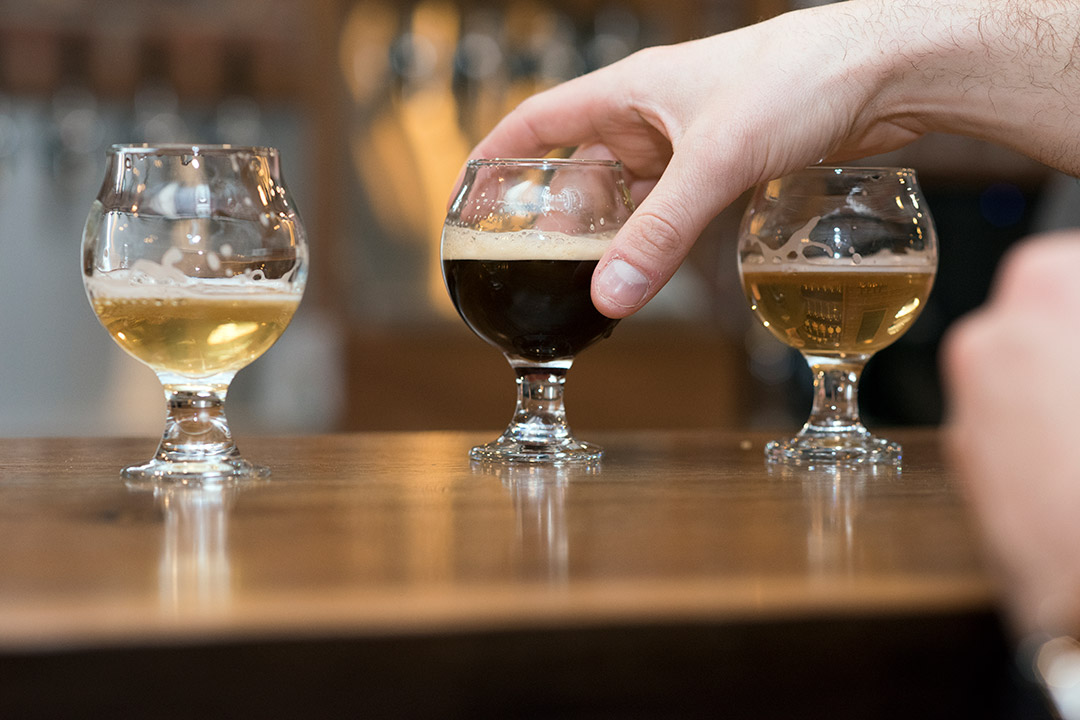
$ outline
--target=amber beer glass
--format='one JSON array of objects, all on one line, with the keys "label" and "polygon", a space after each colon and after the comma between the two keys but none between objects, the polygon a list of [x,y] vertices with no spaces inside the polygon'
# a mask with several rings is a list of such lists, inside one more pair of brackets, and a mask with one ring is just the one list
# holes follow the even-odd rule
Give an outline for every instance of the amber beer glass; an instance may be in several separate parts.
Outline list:
[{"label": "amber beer glass", "polygon": [[858,419],[857,390],[860,373],[871,356],[899,338],[921,313],[933,284],[937,265],[937,243],[932,220],[913,170],[898,168],[813,167],[757,187],[741,224],[738,260],[743,287],[751,308],[773,336],[802,352],[814,374],[814,400],[809,420],[794,438],[769,443],[765,449],[768,460],[795,464],[866,463],[900,464],[903,449],[896,443],[872,436]]},{"label": "amber beer glass", "polygon": [[477,335],[502,351],[517,375],[518,398],[513,420],[499,439],[471,450],[471,458],[484,461],[547,462],[595,461],[603,455],[600,447],[575,439],[567,423],[563,398],[564,378],[577,353],[610,334],[617,322],[596,311],[590,296],[591,278],[600,258],[633,209],[619,162],[572,159],[524,159],[516,160],[475,160],[468,163],[462,186],[446,216],[441,248],[444,279],[453,304],[465,322]]},{"label": "amber beer glass", "polygon": [[160,145],[156,146],[114,146],[109,150],[105,180],[88,216],[82,242],[84,284],[91,304],[103,326],[123,349],[155,371],[164,387],[168,408],[165,430],[154,459],[125,469],[122,476],[133,482],[161,482],[197,485],[226,483],[265,476],[270,471],[239,456],[223,410],[232,376],[267,350],[286,329],[300,301],[307,275],[307,247],[304,232],[281,175],[278,152],[271,148],[218,146]]}]

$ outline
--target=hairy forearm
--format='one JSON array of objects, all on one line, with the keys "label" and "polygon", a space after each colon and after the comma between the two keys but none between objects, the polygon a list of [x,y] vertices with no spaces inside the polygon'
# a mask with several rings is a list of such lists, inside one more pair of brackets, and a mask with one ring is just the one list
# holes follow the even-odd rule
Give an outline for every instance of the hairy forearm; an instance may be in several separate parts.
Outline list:
[{"label": "hairy forearm", "polygon": [[885,120],[920,133],[934,131],[967,134],[1015,149],[1066,172],[1080,176],[1080,0],[962,0],[953,3],[936,0],[852,0],[851,12],[869,15],[880,30],[875,66],[881,90],[874,102],[874,110]]}]

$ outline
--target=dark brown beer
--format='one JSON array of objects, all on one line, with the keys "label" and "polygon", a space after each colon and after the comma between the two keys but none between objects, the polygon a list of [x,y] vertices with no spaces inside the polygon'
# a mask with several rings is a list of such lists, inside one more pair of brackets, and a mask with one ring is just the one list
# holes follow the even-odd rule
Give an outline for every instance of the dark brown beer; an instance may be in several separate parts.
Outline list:
[{"label": "dark brown beer", "polygon": [[[571,358],[596,341],[609,335],[617,322],[595,310],[590,293],[591,278],[605,243],[599,244],[600,253],[595,251],[595,238],[588,239],[594,249],[586,252],[578,245],[569,252],[542,237],[533,243],[505,237],[506,246],[494,251],[492,242],[465,252],[444,237],[443,270],[449,294],[459,314],[477,335],[512,356],[536,362],[547,362]],[[492,259],[468,255],[499,255]]]}]

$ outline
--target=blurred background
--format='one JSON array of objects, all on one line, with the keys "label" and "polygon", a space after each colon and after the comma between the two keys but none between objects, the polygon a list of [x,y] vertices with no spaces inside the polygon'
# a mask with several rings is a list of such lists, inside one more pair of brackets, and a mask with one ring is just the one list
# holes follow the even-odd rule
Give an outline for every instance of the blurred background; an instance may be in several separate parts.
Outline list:
[{"label": "blurred background", "polygon": [[[115,142],[182,142],[274,145],[282,151],[284,173],[305,221],[312,246],[312,275],[301,311],[278,345],[237,377],[229,397],[229,414],[236,434],[364,430],[501,429],[513,408],[513,375],[499,353],[473,336],[451,310],[439,272],[437,242],[447,196],[468,149],[510,108],[535,91],[617,60],[643,46],[677,42],[738,27],[808,3],[760,0],[0,0],[0,342],[0,435],[157,435],[164,415],[163,397],[154,374],[119,350],[96,321],[81,286],[78,250],[84,219],[103,177],[105,148]],[[734,233],[745,202],[739,201],[713,223],[675,279],[646,310],[620,324],[611,338],[582,354],[569,377],[568,408],[575,428],[798,427],[809,409],[809,375],[800,359],[761,329],[745,307],[734,262]],[[933,135],[900,152],[867,161],[911,165],[920,173],[942,240],[939,282],[921,319],[899,342],[870,362],[861,392],[866,420],[881,425],[937,423],[943,414],[936,367],[937,342],[950,322],[982,301],[1000,253],[1028,232],[1080,222],[1080,185],[1020,156],[965,139]]]}]

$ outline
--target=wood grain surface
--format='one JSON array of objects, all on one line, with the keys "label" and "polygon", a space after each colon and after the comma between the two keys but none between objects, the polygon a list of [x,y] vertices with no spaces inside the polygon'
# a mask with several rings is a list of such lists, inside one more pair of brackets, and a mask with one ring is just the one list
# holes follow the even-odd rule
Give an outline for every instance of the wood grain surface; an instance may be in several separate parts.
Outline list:
[{"label": "wood grain surface", "polygon": [[490,438],[480,433],[363,434],[239,439],[245,455],[273,469],[269,482],[221,490],[127,488],[117,474],[122,465],[146,459],[154,449],[152,440],[0,439],[0,649],[71,647],[208,638],[284,638],[344,634],[352,636],[602,625],[811,618],[817,616],[984,611],[993,606],[993,589],[965,512],[940,457],[934,431],[895,432],[907,449],[902,470],[774,468],[761,459],[766,436],[722,431],[623,432],[588,436],[606,447],[607,457],[597,468],[472,465],[465,454],[472,444]]}]

